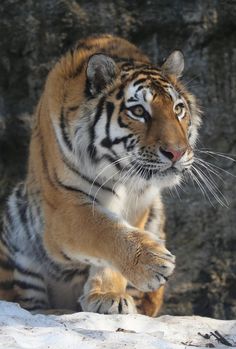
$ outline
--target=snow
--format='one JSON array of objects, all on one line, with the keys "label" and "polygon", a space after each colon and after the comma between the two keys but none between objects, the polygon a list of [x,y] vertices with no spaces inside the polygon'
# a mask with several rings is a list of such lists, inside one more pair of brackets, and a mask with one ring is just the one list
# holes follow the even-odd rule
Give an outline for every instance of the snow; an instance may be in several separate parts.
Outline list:
[{"label": "snow", "polygon": [[[203,348],[209,347],[222,348],[226,349],[230,344],[236,347],[236,321],[226,321],[200,317],[196,316],[189,317],[167,316],[162,316],[158,318],[151,318],[141,315],[103,315],[91,313],[79,313],[58,316],[54,315],[33,315],[27,311],[22,309],[17,303],[0,302],[0,348],[41,349],[53,348],[60,349],[125,349],[158,349]],[[205,338],[198,333],[204,335],[208,334],[210,338]]]}]

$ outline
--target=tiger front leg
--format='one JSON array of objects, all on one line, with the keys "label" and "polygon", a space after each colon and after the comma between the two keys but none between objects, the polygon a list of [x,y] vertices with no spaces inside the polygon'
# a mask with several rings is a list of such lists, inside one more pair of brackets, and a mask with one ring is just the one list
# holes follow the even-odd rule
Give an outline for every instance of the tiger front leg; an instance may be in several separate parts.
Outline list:
[{"label": "tiger front leg", "polygon": [[[164,230],[165,226],[165,220],[164,207],[160,196],[157,196],[150,208],[145,212],[137,222],[135,226],[138,228],[144,229],[154,234],[159,238],[161,243],[165,246],[165,237],[166,235]],[[158,289],[152,292],[146,292],[144,293],[138,290],[133,286],[129,284],[128,289],[129,294],[134,297],[135,303],[137,307],[139,313],[150,316],[156,316],[159,312],[162,306],[164,299],[164,285]]]},{"label": "tiger front leg", "polygon": [[135,287],[144,292],[152,292],[156,290],[161,286],[165,284],[169,277],[173,272],[175,265],[175,257],[166,249],[164,245],[160,244],[157,237],[153,234],[145,231],[140,231],[136,230],[126,234],[123,241],[124,245],[123,249],[126,249],[126,261],[124,258],[120,271]]},{"label": "tiger front leg", "polygon": [[83,206],[76,204],[72,205],[72,198],[68,205],[62,205],[58,207],[56,211],[47,214],[48,219],[44,236],[45,247],[55,259],[68,263],[72,261],[81,261],[86,259],[86,256],[94,260],[99,260],[105,266],[109,264],[117,270],[136,287],[145,292],[157,290],[163,284],[164,284],[173,271],[174,267],[175,258],[158,240],[154,234],[132,227],[113,215],[97,209],[93,210],[90,205]]},{"label": "tiger front leg", "polygon": [[91,267],[89,277],[84,287],[84,292],[79,301],[83,311],[93,312],[105,314],[130,314],[137,313],[137,311],[132,297],[126,293],[126,288],[127,280],[118,272],[107,267],[105,268]]}]

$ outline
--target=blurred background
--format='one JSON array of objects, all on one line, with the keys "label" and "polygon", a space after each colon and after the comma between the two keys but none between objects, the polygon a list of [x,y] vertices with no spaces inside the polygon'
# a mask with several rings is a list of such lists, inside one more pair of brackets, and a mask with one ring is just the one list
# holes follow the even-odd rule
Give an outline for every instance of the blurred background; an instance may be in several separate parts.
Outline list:
[{"label": "blurred background", "polygon": [[[199,99],[203,112],[203,124],[198,148],[223,153],[236,158],[236,0],[164,0],[102,1],[86,0],[1,0],[0,7],[0,212],[13,185],[25,176],[31,116],[41,92],[48,72],[57,59],[80,38],[99,33],[112,33],[128,39],[143,49],[151,58],[154,64],[162,61],[173,49],[178,48],[184,52],[186,63],[184,80],[188,87]],[[206,156],[199,151],[198,156],[225,170],[221,172],[222,180],[215,176],[217,186],[229,202],[228,208],[221,205],[210,195],[211,202],[190,182],[181,189],[165,194],[167,225],[168,247],[177,257],[177,268],[167,287],[166,299],[162,314],[187,315],[195,314],[228,319],[236,318],[236,261],[235,257],[236,243],[236,192],[235,163],[221,156]]]}]

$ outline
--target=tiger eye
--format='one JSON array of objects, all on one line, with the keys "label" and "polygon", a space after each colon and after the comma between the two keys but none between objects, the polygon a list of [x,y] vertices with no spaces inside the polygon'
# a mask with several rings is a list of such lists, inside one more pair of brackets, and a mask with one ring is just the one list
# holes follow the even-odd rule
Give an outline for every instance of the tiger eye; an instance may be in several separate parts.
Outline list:
[{"label": "tiger eye", "polygon": [[176,114],[180,114],[182,110],[182,109],[178,104],[175,108],[175,110]]},{"label": "tiger eye", "polygon": [[133,114],[135,114],[137,116],[143,116],[145,112],[144,108],[141,106],[137,106],[133,108],[132,109]]},{"label": "tiger eye", "polygon": [[184,104],[180,103],[176,105],[175,108],[175,113],[178,115],[182,113],[180,112],[182,112],[184,108]]}]

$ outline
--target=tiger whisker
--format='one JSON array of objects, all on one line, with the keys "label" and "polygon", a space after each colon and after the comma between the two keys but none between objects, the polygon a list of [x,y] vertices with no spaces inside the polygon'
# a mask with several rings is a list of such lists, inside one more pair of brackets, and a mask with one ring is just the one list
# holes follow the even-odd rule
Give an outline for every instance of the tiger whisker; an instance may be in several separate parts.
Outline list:
[{"label": "tiger whisker", "polygon": [[221,157],[231,161],[236,162],[236,159],[235,159],[231,157],[226,153],[216,152],[208,150],[198,150],[200,149],[196,150],[196,152],[198,152],[206,154],[213,157],[214,159],[215,157],[216,156]]},{"label": "tiger whisker", "polygon": [[[140,182],[142,179],[142,175],[145,170],[141,167],[139,172],[138,170],[137,176],[138,174],[139,176],[137,186],[138,189],[139,187]],[[137,212],[138,210],[137,211],[138,204],[137,206],[138,202],[138,195],[136,195],[135,206],[135,214],[137,217]],[[134,180],[133,183],[134,181],[133,189],[135,189],[135,184],[136,184]]]},{"label": "tiger whisker", "polygon": [[91,195],[92,189],[94,185],[94,184],[96,181],[101,175],[103,173],[110,167],[113,166],[118,163],[122,161],[131,157],[131,154],[127,155],[129,156],[125,156],[121,158],[114,161],[103,168],[95,177],[90,187],[89,194],[90,195]]},{"label": "tiger whisker", "polygon": [[113,174],[101,184],[95,193],[93,197],[93,205],[92,203],[93,209],[93,214],[94,216],[95,204],[96,198],[98,194],[98,193],[103,186],[112,179],[115,175],[119,173],[119,171],[117,171],[117,172]]},{"label": "tiger whisker", "polygon": [[190,177],[193,181],[194,182],[197,184],[204,197],[206,197],[209,201],[213,207],[215,207],[208,194],[206,190],[200,181],[197,177],[193,172],[191,169],[186,173],[188,173]]},{"label": "tiger whisker", "polygon": [[205,164],[206,164],[214,169],[219,170],[228,174],[233,177],[236,177],[235,175],[228,171],[214,164],[208,162],[202,159],[200,160]]},{"label": "tiger whisker", "polygon": [[[135,169],[135,165],[132,165],[130,169],[127,171],[123,177],[123,179],[119,182],[123,185],[125,185],[126,182],[127,184],[127,180],[128,182],[131,177],[132,179],[132,174],[134,173]],[[128,209],[129,205],[130,197],[129,193],[127,193],[127,199],[128,197],[126,212],[125,211],[126,216],[126,220],[128,217]],[[132,182],[131,183],[132,185]]]},{"label": "tiger whisker", "polygon": [[217,187],[214,181],[213,181],[208,177],[206,175],[203,171],[198,168],[195,167],[197,166],[192,166],[192,171],[194,170],[195,172],[198,176],[199,180],[202,180],[206,187],[213,196],[222,206],[227,207],[229,205],[227,200],[223,194]]},{"label": "tiger whisker", "polygon": [[[218,193],[224,197],[223,193],[220,190],[217,186],[217,185],[213,178],[209,176],[207,177],[208,176],[204,173],[203,169],[202,169],[197,166],[197,164],[195,164],[195,168],[198,169],[203,176],[205,176],[205,178],[212,186]],[[227,202],[226,198],[225,199]]]},{"label": "tiger whisker", "polygon": [[113,186],[114,191],[115,189],[115,187],[119,184],[124,184],[126,182],[125,179],[131,170],[132,170],[134,166],[133,165],[128,169],[130,170],[126,171],[125,170],[127,166],[123,168],[121,172],[120,171],[120,175],[122,174],[122,176],[120,176],[119,177]]},{"label": "tiger whisker", "polygon": [[223,179],[221,175],[220,176],[219,172],[214,169],[212,169],[210,165],[207,163],[205,163],[201,160],[203,159],[195,158],[195,163],[198,164],[198,165],[203,167],[208,171],[209,175],[213,174],[219,178],[219,179],[223,181]]}]

